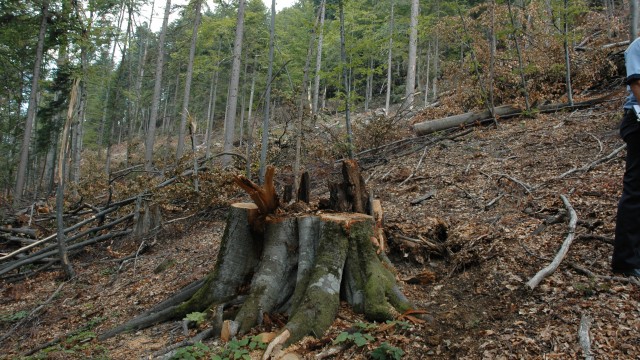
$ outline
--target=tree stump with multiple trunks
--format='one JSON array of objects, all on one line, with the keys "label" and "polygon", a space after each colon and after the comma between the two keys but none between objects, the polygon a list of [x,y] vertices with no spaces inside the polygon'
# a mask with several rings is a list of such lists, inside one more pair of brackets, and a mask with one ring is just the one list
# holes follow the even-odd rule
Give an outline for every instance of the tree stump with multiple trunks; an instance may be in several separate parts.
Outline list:
[{"label": "tree stump with multiple trunks", "polygon": [[324,203],[337,210],[299,214],[286,214],[279,207],[278,198],[273,183],[274,169],[270,166],[265,177],[265,185],[261,187],[242,177],[236,177],[236,183],[247,192],[255,203],[234,203],[230,208],[215,268],[203,279],[188,286],[172,297],[132,320],[101,335],[101,340],[122,332],[144,328],[168,320],[178,320],[193,312],[207,312],[212,320],[215,333],[219,334],[224,321],[227,333],[242,335],[261,323],[265,315],[275,313],[288,314],[288,320],[277,341],[290,344],[308,335],[322,336],[335,319],[342,299],[371,321],[391,320],[399,314],[413,308],[396,283],[393,267],[386,256],[376,246],[378,237],[374,217],[364,213],[371,209],[371,202],[356,162],[348,160],[343,163],[343,182],[330,184],[330,199]]}]

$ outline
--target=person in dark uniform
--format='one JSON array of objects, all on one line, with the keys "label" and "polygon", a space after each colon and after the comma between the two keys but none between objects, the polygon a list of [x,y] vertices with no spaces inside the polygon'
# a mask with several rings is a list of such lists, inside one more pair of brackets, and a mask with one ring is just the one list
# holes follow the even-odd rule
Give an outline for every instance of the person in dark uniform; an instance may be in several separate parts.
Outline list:
[{"label": "person in dark uniform", "polygon": [[618,206],[615,235],[614,249],[612,259],[612,269],[614,273],[622,274],[628,276],[640,277],[640,119],[638,111],[640,111],[640,55],[640,38],[636,38],[629,46],[625,52],[626,77],[627,89],[629,93],[624,104],[624,116],[620,128],[620,135],[627,145],[626,167],[623,179],[623,190]]}]

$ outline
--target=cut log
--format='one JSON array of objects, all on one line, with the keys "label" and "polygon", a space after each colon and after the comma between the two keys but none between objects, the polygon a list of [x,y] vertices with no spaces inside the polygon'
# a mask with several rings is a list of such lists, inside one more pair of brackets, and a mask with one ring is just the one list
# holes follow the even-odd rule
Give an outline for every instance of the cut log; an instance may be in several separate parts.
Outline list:
[{"label": "cut log", "polygon": [[[431,120],[415,124],[414,129],[417,135],[424,135],[463,125],[467,125],[492,118],[491,114],[488,109],[480,112],[469,112],[438,119]],[[503,118],[509,116],[513,116],[522,114],[522,109],[509,105],[495,107],[495,116]]]},{"label": "cut log", "polygon": [[[480,112],[469,112],[438,119],[430,120],[414,124],[414,130],[418,136],[424,135],[460,126],[469,125],[474,123],[494,119],[488,109]],[[589,107],[609,99],[611,95],[603,97],[573,104],[573,105],[562,103],[541,105],[533,111],[542,113],[559,111],[566,109],[577,109]],[[503,105],[494,108],[495,116],[501,118],[507,118],[522,115],[525,111],[517,106],[511,105]]]}]

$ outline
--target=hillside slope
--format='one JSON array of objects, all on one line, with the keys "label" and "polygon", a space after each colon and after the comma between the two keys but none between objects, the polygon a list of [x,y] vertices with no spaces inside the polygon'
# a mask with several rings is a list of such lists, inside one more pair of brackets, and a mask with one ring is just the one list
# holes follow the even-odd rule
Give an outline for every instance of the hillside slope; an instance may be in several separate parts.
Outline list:
[{"label": "hillside slope", "polygon": [[[344,307],[330,332],[318,340],[309,339],[294,347],[297,352],[309,358],[328,349],[341,331],[366,332],[374,337],[363,346],[342,347],[335,358],[348,359],[366,358],[384,342],[403,350],[407,359],[582,358],[577,332],[582,316],[591,318],[592,352],[597,359],[628,359],[640,357],[640,286],[625,280],[611,280],[609,267],[617,201],[621,188],[624,151],[591,169],[560,177],[567,171],[583,167],[623,146],[616,131],[623,93],[610,102],[592,109],[500,121],[498,126],[480,126],[425,140],[406,141],[403,147],[369,153],[362,163],[370,188],[382,202],[386,216],[385,230],[389,244],[389,253],[409,298],[428,313],[429,322],[413,324],[409,318],[387,327],[361,325],[362,318]],[[27,312],[49,299],[41,311],[1,345],[0,358],[13,358],[45,346],[36,356],[54,358],[97,358],[127,359],[146,357],[186,337],[179,323],[168,323],[98,343],[95,334],[136,315],[212,269],[223,227],[224,210],[217,211],[171,224],[154,241],[154,246],[146,253],[123,263],[116,260],[136,250],[140,243],[127,239],[91,249],[73,260],[82,270],[76,280],[60,285],[55,272],[41,274],[20,284],[3,284],[1,332],[9,330],[14,322],[11,315]],[[577,237],[561,267],[532,292],[523,290],[524,283],[550,261],[567,235],[568,216],[559,195],[565,195],[578,215]],[[263,325],[267,331],[278,326],[277,318]],[[576,268],[585,269],[602,277],[588,277]],[[324,186],[320,175],[315,183]],[[206,342],[213,349],[217,342]]]}]

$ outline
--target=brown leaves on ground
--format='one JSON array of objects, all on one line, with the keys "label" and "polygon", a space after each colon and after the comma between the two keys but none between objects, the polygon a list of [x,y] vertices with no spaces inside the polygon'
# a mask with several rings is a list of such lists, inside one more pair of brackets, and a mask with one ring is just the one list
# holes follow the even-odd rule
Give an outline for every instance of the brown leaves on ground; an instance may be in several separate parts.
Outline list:
[{"label": "brown leaves on ground", "polygon": [[[308,339],[292,348],[307,358],[333,347],[333,341],[342,331],[369,333],[375,339],[361,347],[351,345],[340,349],[335,358],[363,359],[384,342],[404,350],[405,358],[462,359],[499,359],[578,358],[584,356],[576,337],[582,314],[591,317],[592,354],[599,359],[639,358],[640,354],[640,287],[631,283],[586,277],[567,265],[570,261],[598,275],[610,276],[611,244],[596,238],[612,238],[624,164],[624,152],[587,172],[577,172],[560,180],[559,175],[605,156],[622,144],[617,135],[619,102],[602,108],[501,121],[498,127],[478,127],[464,137],[423,145],[416,151],[401,156],[391,153],[368,154],[372,164],[363,174],[375,196],[383,202],[388,252],[409,299],[428,314],[426,323],[408,321],[424,317],[413,313],[393,324],[375,324],[373,328],[361,327],[362,317],[343,305],[331,331],[318,339]],[[98,333],[137,315],[213,269],[223,223],[193,217],[185,223],[173,223],[146,254],[122,263],[95,249],[72,259],[82,270],[78,278],[67,284],[56,299],[2,345],[1,353],[11,358],[61,336],[67,339],[75,331],[93,323],[89,331]],[[83,343],[59,342],[60,351],[73,351],[81,357],[107,356],[118,360],[144,356],[185,338],[179,323],[167,323],[134,333],[122,335],[100,344],[89,335]],[[8,316],[33,309],[57,288],[56,273],[42,273],[35,278],[3,288],[1,331],[6,331],[12,323]],[[558,217],[564,209],[560,194],[566,194],[578,214],[577,236],[560,268],[531,293],[522,290],[523,284],[554,256],[566,235],[566,218]],[[119,241],[111,244],[112,253],[125,254],[135,250],[140,243]],[[314,175],[313,197],[322,196],[324,175]],[[256,333],[278,331],[275,321],[272,328],[256,329]],[[154,274],[161,263],[173,264]],[[325,163],[319,173],[332,173]],[[428,197],[416,203],[412,201],[430,193]]]}]

